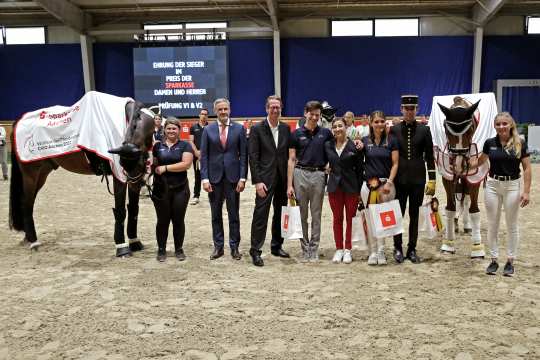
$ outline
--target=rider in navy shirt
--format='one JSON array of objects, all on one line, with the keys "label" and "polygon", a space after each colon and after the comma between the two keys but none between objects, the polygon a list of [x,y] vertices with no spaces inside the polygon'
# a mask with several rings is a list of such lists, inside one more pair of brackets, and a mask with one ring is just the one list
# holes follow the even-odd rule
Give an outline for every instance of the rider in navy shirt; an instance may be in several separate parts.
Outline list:
[{"label": "rider in navy shirt", "polygon": [[158,247],[157,260],[163,262],[166,258],[166,247],[169,225],[172,221],[175,250],[175,255],[179,261],[185,260],[185,255],[183,251],[183,244],[185,232],[184,220],[187,206],[190,195],[187,171],[193,162],[193,152],[190,144],[184,141],[179,140],[180,124],[177,119],[171,118],[165,122],[165,135],[163,141],[155,143],[153,151],[155,171],[153,201],[157,217],[156,234]]},{"label": "rider in navy shirt", "polygon": [[520,140],[522,144],[520,154],[518,158],[515,153],[504,148],[498,136],[485,140],[483,148],[483,153],[487,155],[490,161],[489,177],[509,177],[509,180],[514,180],[520,178],[520,167],[521,159],[529,156],[527,145],[525,141]]},{"label": "rider in navy shirt", "polygon": [[370,136],[362,138],[365,163],[365,179],[369,179],[374,177],[381,178],[388,178],[392,167],[392,151],[397,151],[398,147],[395,139],[384,137],[379,144],[371,141]]},{"label": "rider in navy shirt", "polygon": [[[496,273],[499,266],[497,262],[499,254],[498,234],[502,208],[504,208],[504,213],[507,230],[508,241],[507,246],[507,261],[504,267],[503,275],[511,277],[514,273],[514,260],[517,255],[519,240],[518,218],[519,208],[528,205],[531,182],[531,165],[526,142],[519,137],[514,119],[508,112],[502,112],[495,117],[494,126],[497,133],[496,137],[488,139],[484,144],[482,153],[477,161],[480,165],[489,159],[490,169],[484,192],[484,201],[486,209],[488,224],[487,238],[490,250],[491,262],[486,270],[487,274],[492,275]],[[524,178],[522,185],[520,178],[520,163],[523,169]],[[476,166],[474,159],[470,161],[472,168]]]}]

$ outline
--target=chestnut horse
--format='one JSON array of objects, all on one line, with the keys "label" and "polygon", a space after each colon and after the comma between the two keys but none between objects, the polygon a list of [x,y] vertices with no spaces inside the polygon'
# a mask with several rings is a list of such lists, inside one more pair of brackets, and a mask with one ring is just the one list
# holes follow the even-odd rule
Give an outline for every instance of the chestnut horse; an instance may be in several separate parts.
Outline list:
[{"label": "chestnut horse", "polygon": [[[152,135],[154,127],[153,118],[151,111],[144,109],[140,103],[132,101],[126,104],[125,108],[127,128],[122,147],[108,151],[120,155],[120,163],[126,172],[127,184],[114,177],[113,184],[114,199],[115,203],[113,213],[115,218],[114,239],[116,246],[116,256],[121,257],[130,256],[132,251],[143,250],[143,245],[137,238],[137,219],[139,208],[139,193],[144,181],[148,151],[152,145]],[[19,231],[24,231],[25,235],[24,242],[28,244],[31,249],[37,250],[41,244],[38,240],[33,217],[35,200],[39,191],[44,185],[49,174],[60,167],[72,172],[85,175],[112,174],[109,161],[99,157],[95,154],[88,151],[81,151],[67,154],[52,158],[23,163],[18,160],[16,155],[15,142],[12,137],[12,161],[9,208],[9,222],[10,228]],[[127,212],[127,235],[129,242],[125,240],[124,227],[126,216],[126,192],[128,197]]]},{"label": "chestnut horse", "polygon": [[[472,140],[477,127],[477,122],[474,117],[479,101],[472,105],[460,97],[456,97],[450,109],[438,103],[445,117],[444,126],[447,142],[444,150],[437,153],[438,158],[437,163],[443,176],[443,183],[446,193],[447,200],[446,211],[446,229],[445,238],[441,247],[441,252],[455,254],[455,227],[456,201],[463,202],[467,193],[470,197],[470,204],[469,211],[472,230],[472,239],[471,258],[483,258],[485,254],[484,246],[481,241],[480,226],[480,216],[478,204],[478,198],[481,181],[472,182],[472,176],[476,175],[477,169],[473,170],[469,169],[469,158],[479,156],[479,150]],[[458,192],[462,196],[457,196]]]}]

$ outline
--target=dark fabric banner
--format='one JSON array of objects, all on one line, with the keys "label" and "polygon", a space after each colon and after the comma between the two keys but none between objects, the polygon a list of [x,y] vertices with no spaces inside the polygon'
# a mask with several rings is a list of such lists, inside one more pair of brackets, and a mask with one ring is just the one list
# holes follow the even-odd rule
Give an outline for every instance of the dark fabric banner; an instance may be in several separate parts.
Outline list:
[{"label": "dark fabric banner", "polygon": [[55,105],[71,105],[84,95],[84,85],[80,44],[51,44],[49,45],[12,45],[0,46],[0,120],[15,120],[19,118],[26,112]]},{"label": "dark fabric banner", "polygon": [[346,38],[292,39],[282,40],[282,90],[285,95],[285,113],[290,115],[302,113],[304,103],[308,100],[326,100],[339,109],[338,116],[349,110],[353,111],[356,115],[367,114],[374,110],[382,110],[389,115],[398,115],[400,111],[400,94],[416,94],[420,96],[419,114],[430,114],[433,96],[462,93],[469,93],[471,89],[473,43],[472,37],[388,37],[384,38],[362,37]]}]

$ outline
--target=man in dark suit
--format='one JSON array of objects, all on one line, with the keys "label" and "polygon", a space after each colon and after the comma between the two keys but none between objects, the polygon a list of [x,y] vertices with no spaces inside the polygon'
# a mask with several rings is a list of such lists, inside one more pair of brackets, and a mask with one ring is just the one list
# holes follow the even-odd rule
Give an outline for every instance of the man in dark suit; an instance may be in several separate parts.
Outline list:
[{"label": "man in dark suit", "polygon": [[[419,209],[423,202],[424,190],[427,195],[435,195],[436,176],[431,133],[428,127],[416,121],[416,116],[418,101],[418,95],[402,95],[401,100],[401,111],[403,115],[403,121],[393,126],[389,133],[398,141],[399,157],[396,187],[396,196],[399,201],[401,210],[404,215],[408,199],[409,203],[409,237],[406,256],[403,256],[402,243],[402,234],[394,236],[394,258],[397,263],[402,263],[406,258],[415,263],[420,263],[421,259],[416,252],[416,247],[418,232]],[[428,170],[428,182],[426,187],[426,165]]]},{"label": "man in dark suit", "polygon": [[290,132],[290,126],[278,120],[281,116],[282,104],[280,97],[273,95],[267,98],[266,105],[267,118],[251,128],[249,143],[249,160],[253,183],[256,187],[256,198],[251,230],[251,246],[250,253],[254,265],[259,266],[265,265],[261,256],[261,249],[265,240],[270,207],[273,203],[271,254],[280,257],[288,258],[289,254],[282,249],[283,239],[281,235],[281,207],[287,205],[287,179],[288,143]]},{"label": "man in dark suit", "polygon": [[222,210],[224,199],[227,207],[229,225],[229,243],[232,257],[237,260],[242,259],[238,249],[240,240],[239,197],[244,188],[247,175],[247,149],[246,136],[244,127],[230,120],[230,102],[226,99],[222,98],[214,101],[214,108],[218,121],[205,127],[202,135],[200,152],[201,156],[201,176],[204,190],[209,193],[209,198],[211,210],[214,250],[210,257],[211,261],[224,255],[224,235]]}]

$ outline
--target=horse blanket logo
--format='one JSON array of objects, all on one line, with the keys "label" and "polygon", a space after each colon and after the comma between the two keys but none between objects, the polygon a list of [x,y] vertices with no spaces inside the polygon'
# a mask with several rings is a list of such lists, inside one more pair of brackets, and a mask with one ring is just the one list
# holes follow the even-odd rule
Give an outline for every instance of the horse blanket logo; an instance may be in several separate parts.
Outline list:
[{"label": "horse blanket logo", "polygon": [[91,91],[84,95],[78,102],[71,106],[54,106],[26,113],[16,124],[15,133],[15,146],[18,159],[23,163],[52,158],[80,151],[84,149],[94,152],[101,157],[109,161],[114,175],[119,180],[125,183],[126,179],[119,161],[119,156],[108,153],[109,149],[121,146],[127,126],[125,108],[127,103],[134,100],[130,98],[124,98],[94,91]]},{"label": "horse blanket logo", "polygon": [[[495,136],[493,121],[498,111],[494,94],[492,93],[479,93],[477,94],[468,94],[437,96],[433,97],[432,109],[429,120],[429,125],[432,136],[434,148],[434,153],[438,170],[441,176],[448,180],[454,179],[454,174],[451,170],[451,156],[448,150],[448,145],[444,125],[445,116],[438,105],[438,103],[449,108],[453,103],[453,99],[458,95],[473,105],[480,100],[477,110],[474,115],[474,119],[477,123],[477,127],[474,133],[471,146],[467,157],[474,157],[479,156],[482,150],[484,142],[489,138]],[[482,181],[489,171],[489,165],[487,162],[476,169],[468,170],[464,177],[466,181],[472,184],[476,184]]]}]

